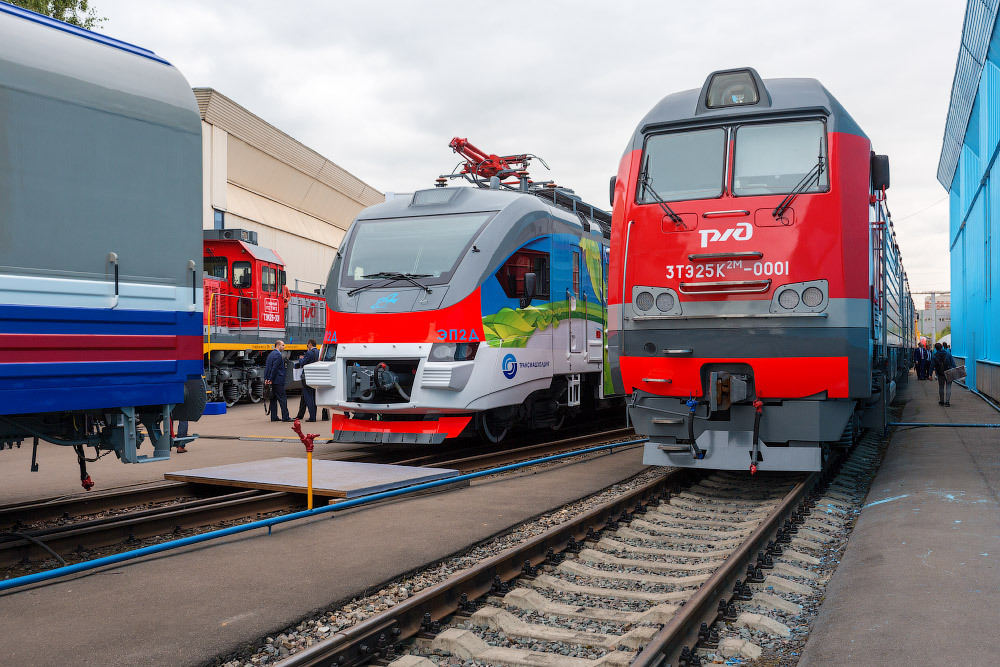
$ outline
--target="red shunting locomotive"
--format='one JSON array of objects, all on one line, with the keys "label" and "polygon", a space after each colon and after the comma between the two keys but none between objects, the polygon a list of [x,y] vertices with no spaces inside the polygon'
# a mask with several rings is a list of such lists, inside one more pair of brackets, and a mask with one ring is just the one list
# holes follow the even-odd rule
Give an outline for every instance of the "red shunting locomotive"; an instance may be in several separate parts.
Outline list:
[{"label": "red shunting locomotive", "polygon": [[[288,364],[304,354],[310,337],[321,343],[326,324],[326,300],[323,287],[312,293],[289,289],[286,283],[285,263],[275,251],[258,245],[256,232],[238,229],[204,231],[204,335],[205,377],[211,400],[224,401],[230,406],[240,401],[259,402],[263,395],[263,369],[265,361],[276,340],[284,340]],[[287,386],[298,387],[294,381]]]}]

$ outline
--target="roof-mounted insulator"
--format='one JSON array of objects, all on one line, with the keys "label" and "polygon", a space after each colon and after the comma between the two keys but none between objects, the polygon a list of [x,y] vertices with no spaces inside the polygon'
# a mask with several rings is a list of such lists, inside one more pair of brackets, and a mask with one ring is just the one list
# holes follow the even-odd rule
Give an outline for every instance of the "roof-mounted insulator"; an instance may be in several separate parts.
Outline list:
[{"label": "roof-mounted insulator", "polygon": [[446,187],[448,178],[443,177],[439,177],[435,179],[435,187],[442,188]]},{"label": "roof-mounted insulator", "polygon": [[529,180],[528,177],[529,172],[526,170],[518,170],[516,174],[520,182],[520,190],[524,192],[528,191]]}]

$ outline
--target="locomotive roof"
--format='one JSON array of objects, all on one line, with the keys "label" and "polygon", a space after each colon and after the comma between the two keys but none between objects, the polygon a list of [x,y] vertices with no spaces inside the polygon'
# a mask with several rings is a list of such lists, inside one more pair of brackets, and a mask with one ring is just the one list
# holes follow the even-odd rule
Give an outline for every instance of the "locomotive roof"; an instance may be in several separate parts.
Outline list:
[{"label": "locomotive roof", "polygon": [[733,122],[820,111],[828,116],[829,131],[852,134],[867,138],[863,131],[839,102],[818,80],[809,78],[782,78],[762,80],[766,93],[759,104],[708,109],[701,104],[703,89],[693,89],[668,95],[655,105],[640,122],[634,137],[635,147],[641,146],[643,135],[651,131],[676,127]]},{"label": "locomotive roof", "polygon": [[[549,199],[520,191],[500,189],[496,190],[466,186],[462,187],[436,188],[399,195],[382,203],[367,207],[358,216],[358,220],[495,211],[499,211],[516,204],[527,209],[547,210],[564,222],[583,228],[581,219],[564,207],[551,204]],[[603,231],[602,220],[585,214],[590,205],[581,204],[580,214],[593,220]],[[595,209],[598,215],[608,216],[605,212]]]},{"label": "locomotive roof", "polygon": [[16,6],[0,3],[0,11],[47,27],[81,37],[169,65],[167,61],[158,56],[153,51],[119,40],[37,13]]},{"label": "locomotive roof", "polygon": [[201,135],[200,119],[192,90],[183,76],[165,60],[151,51],[0,2],[0,86],[108,112],[124,117],[147,121]]}]

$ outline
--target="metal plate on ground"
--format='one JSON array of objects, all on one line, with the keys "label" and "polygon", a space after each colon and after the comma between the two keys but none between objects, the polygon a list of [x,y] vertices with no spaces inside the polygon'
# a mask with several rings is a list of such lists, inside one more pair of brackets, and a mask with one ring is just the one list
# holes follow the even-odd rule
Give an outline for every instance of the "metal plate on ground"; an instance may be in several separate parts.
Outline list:
[{"label": "metal plate on ground", "polygon": [[[353,498],[457,476],[460,471],[449,469],[436,469],[407,466],[321,460],[313,460],[313,494],[341,498]],[[306,458],[285,457],[166,473],[164,479],[198,483],[302,493],[306,493],[307,471]]]}]

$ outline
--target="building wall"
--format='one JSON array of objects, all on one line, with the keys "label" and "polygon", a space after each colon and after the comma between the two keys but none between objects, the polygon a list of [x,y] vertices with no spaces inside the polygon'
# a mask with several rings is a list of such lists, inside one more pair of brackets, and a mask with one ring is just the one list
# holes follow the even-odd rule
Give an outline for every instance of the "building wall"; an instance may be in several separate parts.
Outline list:
[{"label": "building wall", "polygon": [[197,88],[194,92],[202,114],[203,172],[203,229],[215,229],[216,212],[222,212],[226,229],[242,228],[258,232],[258,244],[272,249],[285,261],[288,287],[312,292],[325,284],[331,263],[349,225],[363,208],[384,201],[384,195],[338,166],[213,89]]},{"label": "building wall", "polygon": [[[996,214],[1000,209],[1000,173],[994,174],[1000,143],[1000,35],[996,30],[996,7],[989,16],[973,15],[973,4],[982,5],[976,0],[971,0],[963,33],[963,53],[975,48],[978,34],[979,47],[986,55],[979,78],[970,81],[967,68],[963,70],[961,53],[953,91],[942,161],[944,166],[946,153],[959,156],[951,182],[947,184],[947,170],[939,169],[939,178],[950,193],[950,223],[952,342],[955,356],[966,360],[969,384],[996,398],[1000,382],[1000,254],[998,246]],[[962,119],[957,114],[963,99],[965,108],[971,103],[966,128],[960,149],[948,145],[948,133]],[[989,42],[984,44],[982,35],[989,35]]]},{"label": "building wall", "polygon": [[[920,336],[925,336],[930,339],[935,329],[933,322],[933,317],[934,313],[930,310],[917,310],[918,322],[918,328]],[[942,309],[938,308],[936,312],[937,323],[936,330],[939,338],[945,333],[945,329],[951,326],[951,318],[950,309]]]}]

